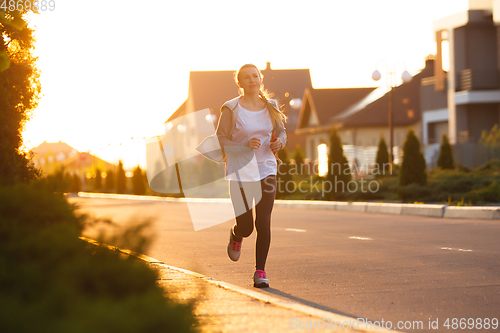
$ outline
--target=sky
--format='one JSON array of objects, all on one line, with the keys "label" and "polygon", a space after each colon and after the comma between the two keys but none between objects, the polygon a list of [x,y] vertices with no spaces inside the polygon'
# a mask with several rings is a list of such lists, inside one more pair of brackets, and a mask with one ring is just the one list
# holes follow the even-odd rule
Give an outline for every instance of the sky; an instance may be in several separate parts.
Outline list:
[{"label": "sky", "polygon": [[384,76],[387,70],[401,72],[405,69],[414,75],[424,67],[425,56],[436,53],[432,24],[436,20],[468,9],[468,0],[309,0],[226,1],[104,0],[72,1],[52,0],[56,8],[32,16],[30,24],[35,30],[37,40],[35,54],[39,58],[37,67],[41,70],[42,97],[23,133],[25,148],[30,149],[42,143],[63,141],[81,152],[90,152],[112,163],[122,160],[126,168],[145,167],[145,140],[162,132],[164,122],[187,99],[189,71],[235,70],[245,63],[252,63],[263,69],[269,61],[273,69],[309,68],[314,88],[323,88],[376,86],[382,83],[371,80],[371,73],[378,68]]}]

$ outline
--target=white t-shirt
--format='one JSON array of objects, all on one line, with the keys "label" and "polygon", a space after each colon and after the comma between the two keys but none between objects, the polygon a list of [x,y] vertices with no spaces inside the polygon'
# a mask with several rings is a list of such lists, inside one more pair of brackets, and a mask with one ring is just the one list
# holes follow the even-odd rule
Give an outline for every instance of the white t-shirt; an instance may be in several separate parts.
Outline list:
[{"label": "white t-shirt", "polygon": [[232,141],[241,144],[241,146],[247,146],[248,142],[251,138],[256,137],[260,139],[260,147],[254,150],[249,154],[233,155],[229,155],[226,161],[226,179],[237,181],[239,176],[239,181],[259,181],[270,175],[277,175],[277,165],[276,159],[270,148],[270,141],[273,129],[272,123],[267,108],[257,111],[246,110],[238,104],[239,110],[235,128],[232,133]]}]

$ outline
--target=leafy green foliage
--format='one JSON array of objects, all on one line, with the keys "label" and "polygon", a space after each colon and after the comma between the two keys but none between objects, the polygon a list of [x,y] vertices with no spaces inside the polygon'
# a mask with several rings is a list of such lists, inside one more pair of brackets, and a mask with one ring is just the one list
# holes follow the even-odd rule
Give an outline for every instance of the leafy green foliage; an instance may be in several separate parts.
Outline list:
[{"label": "leafy green foliage", "polygon": [[12,184],[19,181],[28,182],[40,176],[40,172],[32,165],[30,155],[23,151],[21,133],[26,122],[30,117],[32,112],[37,106],[41,90],[39,79],[39,72],[35,67],[36,59],[33,55],[34,44],[33,31],[28,28],[21,12],[6,12],[0,9],[0,118],[0,176],[0,184]]},{"label": "leafy green foliage", "polygon": [[500,157],[500,129],[496,123],[489,131],[483,130],[479,141],[487,150],[488,155],[488,159]]},{"label": "leafy green foliage", "polygon": [[441,168],[442,169],[454,169],[455,165],[454,161],[453,156],[452,148],[446,135],[447,134],[443,134],[442,138],[442,142],[441,142],[439,155],[437,163],[437,166]]},{"label": "leafy green foliage", "polygon": [[415,183],[421,185],[425,185],[427,181],[426,166],[425,158],[424,157],[420,150],[420,143],[413,130],[411,128],[408,132],[406,140],[403,149],[403,161],[402,163],[399,181],[400,186],[403,186]]},{"label": "leafy green foliage", "polygon": [[[156,283],[157,273],[132,256],[122,258],[119,254],[104,247],[91,245],[78,238],[87,218],[75,215],[74,209],[62,195],[54,193],[39,183],[31,186],[21,184],[0,188],[0,332],[7,332],[191,332],[196,331],[196,321],[193,314],[194,301],[187,304],[180,304],[164,295],[164,291]],[[145,242],[140,238],[137,242],[138,228],[124,233],[122,238],[139,249]]]}]

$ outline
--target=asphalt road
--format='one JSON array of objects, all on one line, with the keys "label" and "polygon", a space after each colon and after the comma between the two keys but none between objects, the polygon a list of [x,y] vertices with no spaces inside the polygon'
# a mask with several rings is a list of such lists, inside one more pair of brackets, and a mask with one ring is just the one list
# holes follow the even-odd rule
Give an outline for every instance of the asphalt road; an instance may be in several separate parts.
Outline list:
[{"label": "asphalt road", "polygon": [[[435,331],[444,332],[453,331],[454,318],[468,320],[475,332],[489,330],[478,329],[478,322],[485,323],[486,318],[500,320],[500,221],[432,218],[424,217],[318,210],[287,209],[275,207],[272,222],[272,242],[266,268],[271,287],[260,291],[318,308],[379,323],[390,321],[393,329],[398,325],[407,325],[405,331]],[[254,267],[255,233],[243,242],[241,259],[236,263],[230,261],[226,253],[229,229],[234,222],[229,221],[207,229],[194,231],[186,204],[129,200],[73,198],[69,200],[95,216],[112,218],[119,225],[149,219],[153,221],[150,232],[154,235],[154,242],[147,254],[168,264],[197,272],[244,287],[252,288],[252,278]],[[438,322],[438,330],[429,330],[429,322]],[[85,234],[90,237],[96,237],[96,230],[88,229]],[[444,326],[448,318],[449,329]]]}]

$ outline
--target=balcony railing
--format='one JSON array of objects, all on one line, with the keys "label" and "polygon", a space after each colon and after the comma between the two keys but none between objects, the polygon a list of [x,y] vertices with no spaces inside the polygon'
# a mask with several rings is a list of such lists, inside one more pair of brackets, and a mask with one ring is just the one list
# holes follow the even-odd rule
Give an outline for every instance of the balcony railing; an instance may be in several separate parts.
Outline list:
[{"label": "balcony railing", "polygon": [[497,70],[475,69],[464,69],[459,74],[459,91],[470,90],[478,90],[499,89],[499,73]]}]

